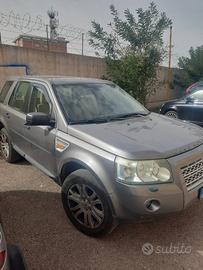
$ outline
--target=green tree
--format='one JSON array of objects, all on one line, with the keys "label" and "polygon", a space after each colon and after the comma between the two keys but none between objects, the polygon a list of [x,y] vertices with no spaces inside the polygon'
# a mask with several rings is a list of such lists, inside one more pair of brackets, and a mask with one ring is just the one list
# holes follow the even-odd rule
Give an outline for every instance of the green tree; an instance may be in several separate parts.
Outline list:
[{"label": "green tree", "polygon": [[178,78],[179,84],[180,84],[185,87],[192,83],[202,80],[203,80],[203,45],[199,47],[198,46],[195,50],[193,47],[190,48],[189,53],[189,57],[180,57],[178,63],[179,68],[180,68],[185,72],[180,73],[179,77]]},{"label": "green tree", "polygon": [[146,10],[139,8],[134,14],[128,9],[124,10],[124,19],[121,18],[119,13],[113,5],[110,6],[110,11],[112,16],[112,20],[108,25],[106,30],[98,23],[92,20],[92,30],[88,32],[90,36],[89,43],[94,49],[98,50],[98,54],[103,53],[106,58],[107,70],[107,78],[110,79],[128,91],[133,96],[145,104],[147,95],[152,94],[155,90],[157,79],[157,68],[163,59],[165,54],[165,50],[163,40],[164,31],[168,28],[171,23],[164,12],[160,13],[153,1]]}]

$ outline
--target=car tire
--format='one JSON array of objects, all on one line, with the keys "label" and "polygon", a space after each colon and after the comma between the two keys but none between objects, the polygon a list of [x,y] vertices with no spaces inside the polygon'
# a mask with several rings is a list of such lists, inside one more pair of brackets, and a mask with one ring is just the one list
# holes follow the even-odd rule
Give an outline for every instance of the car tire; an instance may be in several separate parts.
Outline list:
[{"label": "car tire", "polygon": [[13,163],[21,159],[21,157],[14,149],[12,145],[10,137],[6,129],[4,128],[3,127],[0,131],[0,153],[4,160],[8,162],[9,163]]},{"label": "car tire", "polygon": [[18,247],[11,245],[13,246],[8,246],[7,250],[8,254],[8,258],[10,270],[24,270],[26,269],[25,265],[24,260]]},{"label": "car tire", "polygon": [[67,215],[74,226],[80,231],[88,236],[97,237],[101,236],[108,233],[112,230],[114,226],[114,222],[110,205],[107,196],[103,190],[99,185],[95,177],[87,170],[83,169],[80,169],[67,176],[62,186],[62,201],[64,209]]},{"label": "car tire", "polygon": [[178,115],[176,111],[174,110],[167,110],[169,111],[165,112],[165,116],[169,116],[168,117],[177,119],[178,117]]}]

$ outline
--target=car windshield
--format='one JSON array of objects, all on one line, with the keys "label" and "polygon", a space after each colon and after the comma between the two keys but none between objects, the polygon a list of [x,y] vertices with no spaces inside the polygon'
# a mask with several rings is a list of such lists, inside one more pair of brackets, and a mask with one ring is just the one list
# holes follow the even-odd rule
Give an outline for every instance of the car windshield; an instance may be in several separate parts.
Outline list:
[{"label": "car windshield", "polygon": [[203,82],[202,81],[197,83],[196,83],[193,85],[191,87],[189,92],[190,94],[196,92],[194,91],[203,90]]},{"label": "car windshield", "polygon": [[54,84],[53,86],[56,96],[69,123],[75,124],[80,123],[110,121],[122,119],[134,116],[146,115],[150,112],[142,106],[142,105],[129,95],[123,90],[114,84],[108,83],[88,83],[74,84],[63,83],[59,84]]}]

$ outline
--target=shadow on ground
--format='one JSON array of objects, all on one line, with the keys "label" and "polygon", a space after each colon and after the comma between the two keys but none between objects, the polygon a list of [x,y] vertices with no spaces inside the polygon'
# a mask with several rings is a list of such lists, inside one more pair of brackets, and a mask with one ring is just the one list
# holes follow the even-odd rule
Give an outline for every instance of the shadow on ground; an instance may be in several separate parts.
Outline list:
[{"label": "shadow on ground", "polygon": [[[200,269],[203,262],[203,256],[197,250],[203,250],[202,242],[203,234],[203,204],[200,202],[195,202],[192,207],[181,213],[167,217],[162,217],[151,223],[127,225],[129,224],[121,225],[111,234],[99,239],[90,238],[77,231],[70,223],[66,217],[61,204],[60,193],[55,192],[33,191],[26,190],[22,191],[6,191],[1,193],[1,200],[0,204],[7,240],[12,243],[19,245],[23,251],[29,270],[42,270],[90,269],[146,269]],[[143,255],[142,250],[142,245],[147,242],[151,243],[155,248],[159,245],[163,247],[173,245],[183,244],[192,246],[192,253],[184,255],[182,254],[153,254],[149,256]]]}]

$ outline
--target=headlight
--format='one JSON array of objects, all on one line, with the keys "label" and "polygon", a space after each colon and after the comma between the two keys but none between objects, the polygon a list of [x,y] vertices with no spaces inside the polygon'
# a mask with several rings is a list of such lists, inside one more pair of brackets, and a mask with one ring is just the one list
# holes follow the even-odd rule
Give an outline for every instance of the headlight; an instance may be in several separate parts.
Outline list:
[{"label": "headlight", "polygon": [[172,181],[172,177],[170,172],[170,168],[168,162],[165,160],[150,160],[138,161],[128,160],[123,158],[117,157],[115,163],[116,163],[117,177],[118,180],[129,184],[142,184],[161,183],[170,182]]}]

